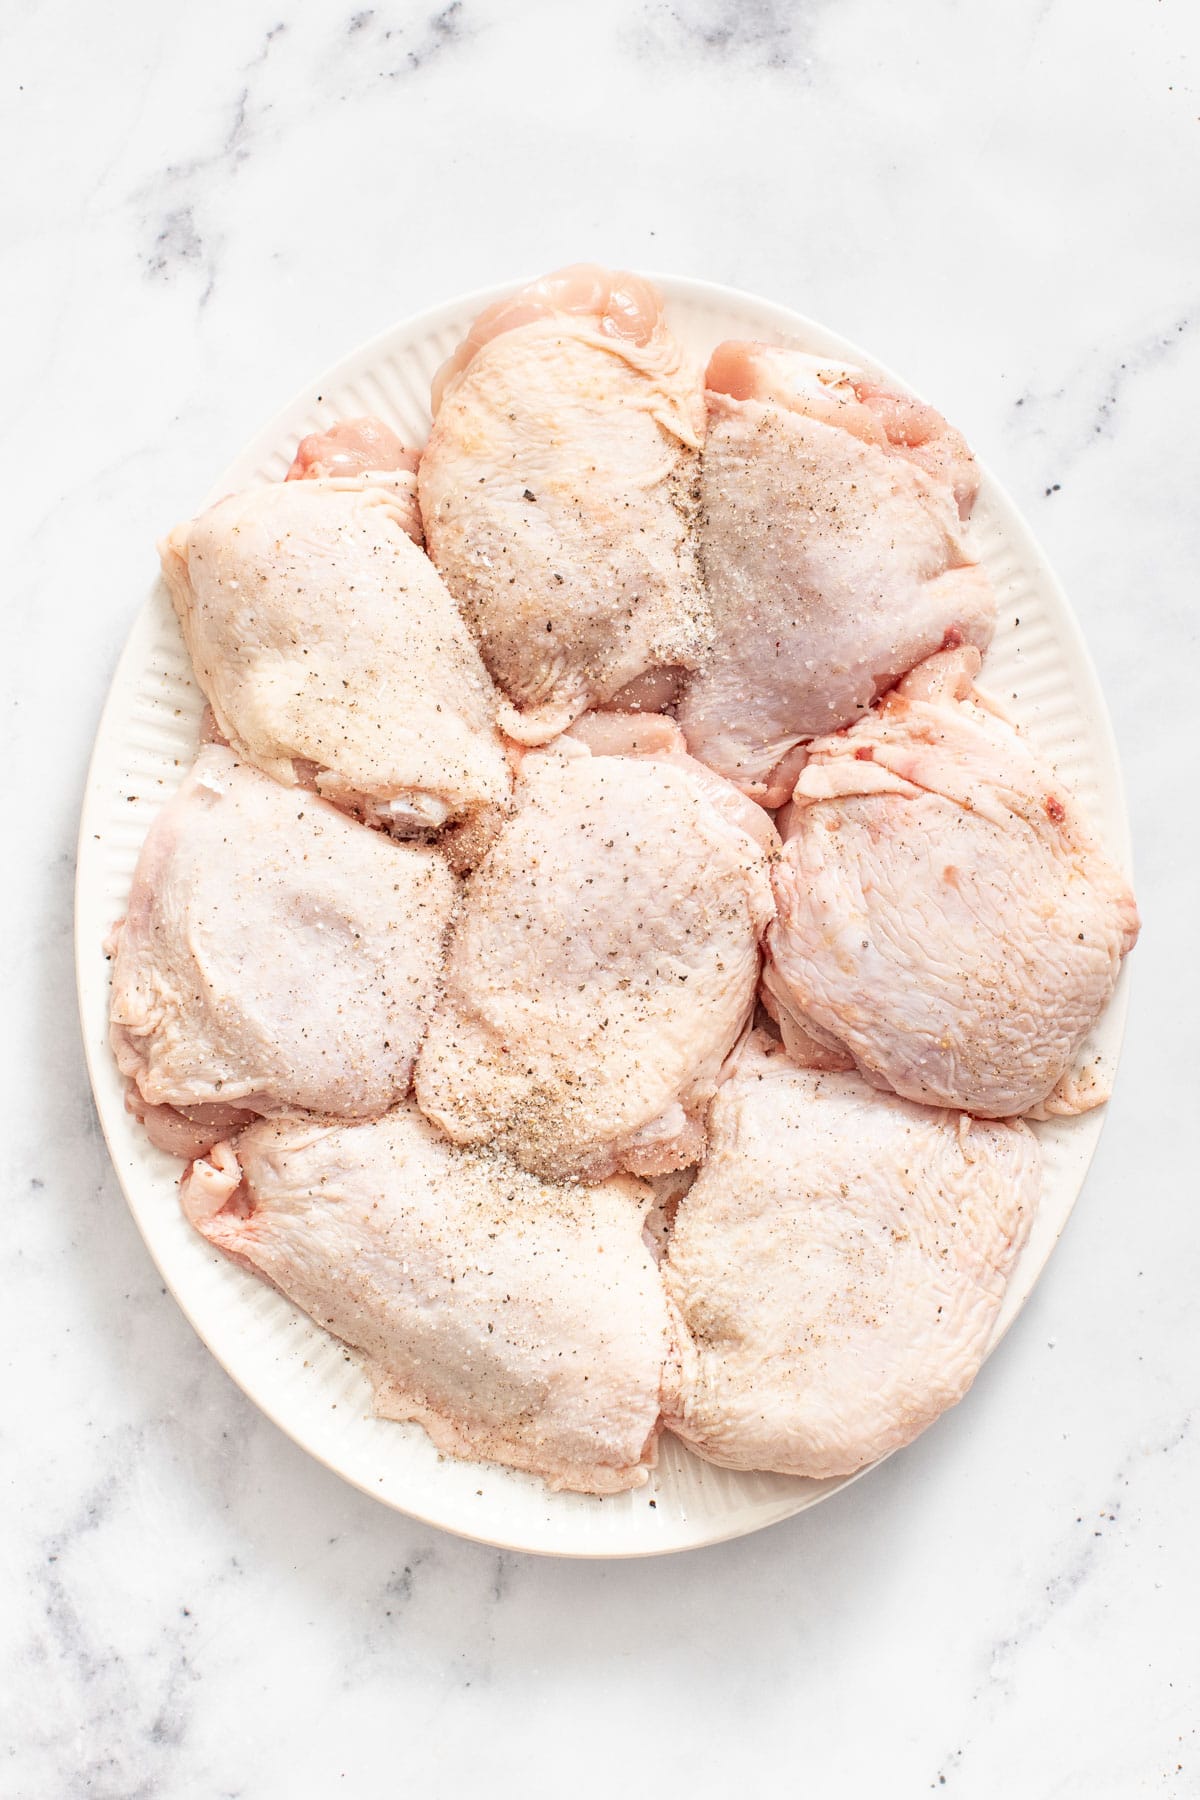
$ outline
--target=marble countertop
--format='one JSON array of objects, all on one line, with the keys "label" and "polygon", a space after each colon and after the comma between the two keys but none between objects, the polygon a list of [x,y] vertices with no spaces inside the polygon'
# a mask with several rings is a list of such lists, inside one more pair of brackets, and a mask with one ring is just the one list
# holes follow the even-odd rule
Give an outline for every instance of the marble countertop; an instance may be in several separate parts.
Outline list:
[{"label": "marble countertop", "polygon": [[[1197,1055],[1194,691],[1200,538],[1197,10],[1189,0],[1017,0],[992,8],[938,0],[601,0],[586,8],[544,1],[216,0],[206,7],[12,0],[3,19],[6,542],[3,800],[16,881],[7,889],[0,1423],[0,1793],[17,1797],[241,1796],[246,1800],[385,1795],[685,1793],[1053,1800],[1200,1796],[1197,1503],[1200,1479],[1196,1329],[1200,1228],[1192,1121]],[[1025,509],[1071,593],[1107,691],[1126,770],[1144,915],[1125,1058],[1101,1149],[1076,1214],[1035,1296],[968,1400],[915,1446],[825,1506],[753,1538],[655,1563],[557,1564],[462,1543],[382,1509],[309,1460],[244,1400],[166,1297],[119,1194],[96,1123],[79,1046],[71,965],[73,842],[85,764],[110,672],[153,569],[155,535],[193,507],[228,458],[308,376],[396,318],[463,290],[585,257],[703,276],[781,299],[864,344],[947,410]]]}]

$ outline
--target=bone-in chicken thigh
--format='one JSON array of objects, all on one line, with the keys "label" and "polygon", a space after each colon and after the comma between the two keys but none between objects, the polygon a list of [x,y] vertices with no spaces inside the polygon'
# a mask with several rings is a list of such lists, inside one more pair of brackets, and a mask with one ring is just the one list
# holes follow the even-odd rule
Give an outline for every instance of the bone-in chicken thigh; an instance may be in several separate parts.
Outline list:
[{"label": "bone-in chicken thigh", "polygon": [[994,596],[964,537],[962,522],[974,500],[979,476],[965,443],[934,410],[851,368],[790,350],[752,343],[725,343],[716,350],[707,371],[709,422],[703,460],[701,557],[713,614],[714,645],[704,667],[690,682],[678,712],[691,752],[770,807],[782,803],[789,788],[785,759],[798,743],[853,721],[906,671],[949,641],[988,645],[994,622]]},{"label": "bone-in chicken thigh", "polygon": [[547,1184],[498,1158],[455,1149],[409,1103],[371,1124],[342,1127],[296,1118],[255,1125],[193,1167],[184,1184],[184,1206],[207,1240],[252,1266],[336,1336],[362,1353],[381,1416],[421,1423],[442,1453],[499,1462],[542,1475],[552,1487],[607,1494],[642,1485],[655,1459],[667,1317],[661,1283],[642,1230],[651,1190],[624,1177],[590,1188]]},{"label": "bone-in chicken thigh", "polygon": [[1072,797],[971,683],[979,652],[965,648],[935,655],[906,678],[881,706],[850,730],[816,741],[780,822],[785,850],[773,873],[779,915],[769,931],[765,995],[789,1041],[806,1057],[813,1041],[852,1060],[864,1075],[911,1099],[1000,1118],[1034,1110],[1071,1114],[1106,1098],[1104,1081],[1072,1066],[1086,1035],[1111,996],[1123,956],[1137,939],[1138,919],[1129,886],[1098,849]]},{"label": "bone-in chicken thigh", "polygon": [[[223,736],[243,757],[282,784],[312,786],[330,801],[399,836],[427,835],[452,825],[465,842],[506,803],[511,784],[495,721],[498,698],[452,599],[410,531],[417,529],[411,470],[363,471],[360,428],[353,445],[327,434],[323,445],[308,439],[293,473],[308,475],[232,495],[172,532],[161,547],[163,566],[195,670]],[[346,466],[357,472],[313,475],[313,468]]]},{"label": "bone-in chicken thigh", "polygon": [[[598,715],[580,724],[598,753],[570,734],[549,752],[527,755],[518,785],[517,810],[470,881],[448,959],[445,987],[418,1064],[415,1092],[421,1108],[460,1144],[493,1141],[524,1166],[547,1175],[598,1179],[620,1168],[649,1176],[687,1165],[703,1148],[702,1115],[724,1059],[744,1028],[754,1002],[760,934],[772,910],[767,858],[778,841],[766,813],[684,755],[679,734],[666,719]],[[645,747],[649,755],[605,753]]]},{"label": "bone-in chicken thigh", "polygon": [[629,684],[694,666],[707,641],[707,608],[697,574],[692,530],[704,412],[700,385],[663,320],[661,296],[639,277],[582,266],[547,277],[485,311],[434,385],[434,426],[419,468],[419,497],[429,551],[473,629],[488,667],[511,703],[500,715],[505,732],[526,744],[547,742],[589,707],[611,701]]},{"label": "bone-in chicken thigh", "polygon": [[135,1085],[134,1103],[159,1147],[187,1156],[235,1127],[243,1115],[304,1109],[358,1118],[383,1112],[408,1090],[414,1060],[435,996],[457,886],[442,856],[429,848],[399,844],[356,823],[310,793],[289,791],[239,763],[228,748],[208,747],[151,827],[136,868],[126,917],[117,936],[111,1003],[112,1039],[120,1071]]},{"label": "bone-in chicken thigh", "polygon": [[754,1033],[712,1105],[706,1162],[678,1209],[662,1273],[674,1316],[676,1352],[666,1382],[665,1423],[702,1455],[725,1466],[821,1478],[848,1474],[906,1443],[967,1391],[983,1359],[1011,1270],[1036,1208],[1040,1184],[1038,1144],[1026,1125],[980,1121],[884,1096],[856,1076],[803,1070]]}]

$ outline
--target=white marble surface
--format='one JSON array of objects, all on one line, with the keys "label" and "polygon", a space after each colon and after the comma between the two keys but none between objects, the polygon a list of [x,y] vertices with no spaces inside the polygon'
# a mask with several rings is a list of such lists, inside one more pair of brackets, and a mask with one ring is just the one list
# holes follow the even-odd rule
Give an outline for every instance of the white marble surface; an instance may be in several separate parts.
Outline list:
[{"label": "white marble surface", "polygon": [[[6,544],[3,799],[9,855],[0,1310],[0,1792],[9,1797],[287,1797],[645,1792],[905,1797],[942,1789],[978,1800],[1200,1795],[1197,1506],[1200,1488],[1196,1310],[1200,1249],[1196,1170],[1195,771],[1197,456],[1200,17],[1192,0],[1016,0],[990,7],[945,0],[454,1],[438,13],[410,1],[214,0],[204,7],[10,0],[1,19]],[[153,566],[152,542],[295,387],[363,337],[454,292],[585,256],[704,276],[774,296],[857,338],[946,408],[1026,509],[1073,595],[1109,697],[1126,765],[1144,917],[1125,1060],[1100,1154],[1073,1222],[1032,1302],[967,1402],[916,1446],[829,1504],[756,1538],[654,1564],[559,1564],[472,1547],[382,1510],[309,1461],[243,1400],[164,1295],[111,1176],[81,1064],[71,973],[72,848],[83,772],[109,674]]]}]

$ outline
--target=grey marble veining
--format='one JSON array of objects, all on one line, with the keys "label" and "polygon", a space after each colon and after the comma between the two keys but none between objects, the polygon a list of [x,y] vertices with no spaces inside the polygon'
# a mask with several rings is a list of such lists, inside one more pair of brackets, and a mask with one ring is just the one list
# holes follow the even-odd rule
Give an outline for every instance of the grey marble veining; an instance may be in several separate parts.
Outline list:
[{"label": "grey marble veining", "polygon": [[[1196,607],[1200,297],[1196,260],[1199,15],[1181,0],[1016,0],[1008,7],[783,0],[422,1],[217,0],[204,9],[14,0],[3,20],[5,403],[1,417],[7,550],[1,789],[9,850],[0,1315],[0,1794],[51,1800],[232,1796],[253,1800],[670,1791],[1082,1800],[1200,1795],[1195,1297],[1200,1285],[1194,1090],[1200,1050],[1194,952]],[[1096,1168],[1042,1284],[969,1399],[915,1446],[827,1505],[761,1536],[657,1564],[548,1563],[459,1542],[383,1510],[309,1460],[242,1399],[166,1296],[121,1200],[94,1117],[79,1047],[71,966],[74,839],[84,770],[109,674],[154,568],[153,542],[301,381],[392,320],[461,290],[586,256],[704,276],[777,297],[861,341],[947,410],[1025,509],[1073,598],[1105,687],[1125,762],[1146,930],[1136,954],[1127,1050]]]},{"label": "grey marble veining", "polygon": [[631,38],[638,50],[668,64],[682,55],[726,70],[732,62],[769,71],[801,71],[809,64],[816,18],[828,0],[804,0],[800,5],[787,0],[680,0],[679,4],[659,0],[642,8]]}]

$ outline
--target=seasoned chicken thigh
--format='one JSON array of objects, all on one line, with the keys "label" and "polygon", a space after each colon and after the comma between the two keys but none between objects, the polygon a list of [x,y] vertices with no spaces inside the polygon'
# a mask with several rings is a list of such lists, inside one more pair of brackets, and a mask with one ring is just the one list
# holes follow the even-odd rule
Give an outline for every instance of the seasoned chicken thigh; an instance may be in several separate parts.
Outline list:
[{"label": "seasoned chicken thigh", "polygon": [[445,990],[418,1063],[415,1093],[424,1112],[461,1144],[495,1143],[525,1167],[548,1176],[597,1179],[619,1169],[650,1176],[694,1162],[703,1147],[702,1115],[724,1059],[749,1020],[757,980],[759,937],[772,911],[767,859],[778,841],[767,814],[684,755],[678,731],[666,719],[596,715],[577,727],[597,746],[594,755],[572,734],[548,753],[527,756],[518,786],[518,808],[470,881],[448,960]]},{"label": "seasoned chicken thigh", "polygon": [[117,935],[111,999],[112,1040],[119,1067],[136,1089],[131,1101],[160,1148],[190,1156],[254,1114],[304,1109],[351,1118],[382,1113],[407,1091],[416,1054],[435,996],[457,886],[443,858],[428,848],[400,845],[355,823],[312,794],[287,790],[243,765],[226,748],[208,747],[151,827],[136,868],[126,917]]},{"label": "seasoned chicken thigh", "polygon": [[651,1191],[623,1178],[589,1188],[548,1184],[493,1156],[461,1151],[446,1143],[410,1104],[374,1123],[343,1127],[298,1118],[258,1124],[193,1167],[184,1183],[184,1207],[208,1241],[248,1264],[363,1357],[380,1416],[419,1422],[445,1454],[502,1463],[543,1476],[552,1488],[604,1494],[641,1486],[655,1461],[667,1318],[661,1282],[642,1230]]},{"label": "seasoned chicken thigh", "polygon": [[[417,530],[411,471],[369,472],[360,465],[376,448],[360,423],[303,443],[290,480],[232,495],[171,533],[161,547],[163,566],[196,674],[223,736],[240,755],[283,784],[310,786],[344,809],[399,836],[427,835],[449,825],[459,829],[446,846],[466,862],[507,801],[511,783],[495,720],[498,698],[454,603],[410,531]],[[313,469],[345,467],[357,472],[312,474]]]},{"label": "seasoned chicken thigh", "polygon": [[914,1100],[1000,1117],[1033,1111],[1077,1113],[1108,1097],[1104,1083],[1071,1067],[1087,1033],[1105,1006],[1139,925],[1127,883],[1099,851],[1073,800],[971,683],[980,655],[967,648],[934,656],[912,673],[883,704],[850,730],[814,742],[781,825],[785,848],[773,874],[779,915],[769,931],[765,997],[803,1060],[815,1042],[848,1056],[868,1078]]},{"label": "seasoned chicken thigh", "polygon": [[491,673],[512,704],[500,714],[504,731],[526,744],[546,743],[590,706],[610,702],[628,684],[694,666],[707,641],[707,609],[695,566],[693,527],[704,411],[700,387],[664,321],[658,291],[636,276],[580,266],[547,277],[485,311],[434,384],[434,426],[419,469],[419,498],[429,552],[468,619]]},{"label": "seasoned chicken thigh", "polygon": [[965,443],[935,411],[857,370],[788,349],[735,341],[718,346],[707,371],[709,423],[703,459],[701,556],[713,613],[715,646],[680,703],[679,718],[692,753],[768,806],[780,805],[791,788],[787,758],[800,742],[859,718],[876,696],[947,641],[988,645],[994,622],[994,596],[964,537],[961,521],[973,504],[979,476]]},{"label": "seasoned chicken thigh", "polygon": [[706,1162],[678,1210],[662,1272],[675,1323],[676,1353],[668,1367],[664,1422],[700,1454],[724,1466],[819,1478],[849,1474],[908,1442],[968,1390],[985,1354],[1011,1269],[1027,1234],[1040,1192],[1037,1140],[1025,1125],[983,1122],[883,1096],[856,1076],[802,1070],[754,1033],[712,1105]]}]

